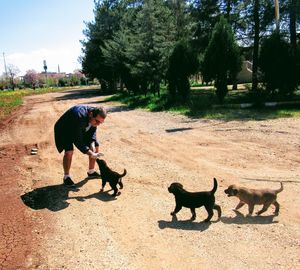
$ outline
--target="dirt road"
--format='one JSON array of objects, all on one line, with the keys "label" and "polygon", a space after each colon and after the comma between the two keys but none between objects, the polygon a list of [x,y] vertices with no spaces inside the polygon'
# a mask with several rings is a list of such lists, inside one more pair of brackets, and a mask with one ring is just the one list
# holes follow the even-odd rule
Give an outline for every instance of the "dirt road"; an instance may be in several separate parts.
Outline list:
[{"label": "dirt road", "polygon": [[[153,113],[140,110],[130,110],[118,104],[103,102],[104,97],[95,96],[95,90],[83,91],[75,90],[28,97],[18,113],[5,122],[0,134],[0,270],[17,269],[169,269],[300,269],[300,118],[257,121],[232,121],[228,122],[188,118],[163,112]],[[53,136],[53,126],[58,117],[74,104],[103,105],[110,111],[106,121],[97,131],[108,166],[121,173],[125,167],[128,173],[123,179],[124,187],[120,196],[113,200],[109,195],[110,191],[100,193],[100,179],[86,180],[87,158],[76,149],[71,174],[77,185],[76,189],[65,188],[62,184],[62,156],[56,152]],[[197,218],[192,223],[189,209],[181,209],[176,219],[169,216],[175,205],[174,197],[166,190],[172,181],[181,182],[188,191],[211,190],[215,176],[219,184],[215,199],[222,209],[222,217],[218,221],[216,212],[210,224],[202,222],[207,216],[204,208],[197,209]],[[243,207],[240,212],[231,211],[239,201],[235,197],[228,198],[223,190],[230,184],[235,183],[250,187],[279,189],[281,180],[285,189],[277,196],[281,207],[279,216],[273,216],[273,207],[259,217],[247,217],[247,206]],[[38,146],[38,155],[30,155],[30,149]]]}]

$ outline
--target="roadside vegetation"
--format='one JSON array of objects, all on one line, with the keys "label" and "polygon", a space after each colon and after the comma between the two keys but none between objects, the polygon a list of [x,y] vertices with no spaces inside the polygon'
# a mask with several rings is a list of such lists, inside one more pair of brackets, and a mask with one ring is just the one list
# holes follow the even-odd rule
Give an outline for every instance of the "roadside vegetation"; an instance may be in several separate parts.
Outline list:
[{"label": "roadside vegetation", "polygon": [[[42,94],[67,90],[70,89],[74,89],[74,87],[48,87],[44,88],[37,88],[34,90],[30,88],[19,90],[14,90],[0,91],[0,121],[2,120],[11,114],[18,106],[22,105],[24,96]],[[79,86],[75,89],[86,89],[89,87],[85,86],[79,87]],[[89,86],[92,87],[96,87],[94,86]]]},{"label": "roadside vegetation", "polygon": [[[167,111],[186,115],[193,118],[218,119],[227,121],[232,120],[255,120],[270,119],[286,117],[300,117],[300,89],[294,93],[292,102],[284,103],[286,99],[280,96],[264,98],[264,103],[269,102],[277,102],[276,106],[267,107],[263,104],[254,103],[255,101],[252,94],[243,86],[238,85],[241,90],[230,90],[226,96],[224,101],[221,106],[219,103],[213,87],[203,86],[192,87],[191,89],[190,100],[184,103],[169,103],[166,87],[161,87],[161,95],[159,98],[156,94],[140,95],[131,95],[123,91],[115,94],[106,99],[106,101],[116,101],[127,105],[129,108],[134,109],[138,108],[153,111]],[[243,105],[252,105],[248,108],[242,108]]]}]

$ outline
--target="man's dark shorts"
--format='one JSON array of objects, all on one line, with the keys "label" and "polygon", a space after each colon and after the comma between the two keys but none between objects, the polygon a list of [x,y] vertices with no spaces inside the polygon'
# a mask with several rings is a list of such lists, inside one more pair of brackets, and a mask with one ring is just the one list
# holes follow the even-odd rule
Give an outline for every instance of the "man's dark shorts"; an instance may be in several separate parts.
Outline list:
[{"label": "man's dark shorts", "polygon": [[[67,131],[63,132],[55,126],[54,130],[55,136],[55,141],[56,147],[59,153],[61,153],[63,150],[68,151],[73,151],[74,149],[74,144],[73,146],[74,140],[72,134],[69,134]],[[89,141],[87,140],[85,141],[86,145],[90,146],[90,144],[94,141]],[[100,144],[96,141],[95,142],[94,140],[96,148]]]}]

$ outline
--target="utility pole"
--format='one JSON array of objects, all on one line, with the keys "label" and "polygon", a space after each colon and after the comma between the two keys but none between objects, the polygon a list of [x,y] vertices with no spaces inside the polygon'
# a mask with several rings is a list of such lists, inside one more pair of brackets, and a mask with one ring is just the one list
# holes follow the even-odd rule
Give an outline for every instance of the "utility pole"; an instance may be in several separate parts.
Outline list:
[{"label": "utility pole", "polygon": [[46,86],[48,86],[47,73],[47,67],[46,60],[43,61],[43,66],[45,73],[45,81],[46,79],[45,83],[46,81]]},{"label": "utility pole", "polygon": [[3,52],[4,66],[6,78],[7,76],[8,78],[7,69],[5,57],[5,53]]}]

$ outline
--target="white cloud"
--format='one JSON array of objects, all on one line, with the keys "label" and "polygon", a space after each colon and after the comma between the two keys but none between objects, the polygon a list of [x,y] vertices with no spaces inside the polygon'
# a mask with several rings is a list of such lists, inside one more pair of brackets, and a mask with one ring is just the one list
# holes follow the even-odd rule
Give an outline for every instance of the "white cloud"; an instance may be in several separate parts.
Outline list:
[{"label": "white cloud", "polygon": [[[57,72],[59,64],[60,72],[72,72],[76,69],[80,69],[81,67],[80,63],[78,63],[78,58],[81,54],[81,50],[80,45],[77,46],[73,46],[70,48],[60,48],[54,49],[44,48],[32,51],[27,53],[25,52],[18,52],[10,54],[5,54],[6,65],[11,64],[19,68],[20,72],[21,73],[17,75],[24,75],[27,70],[33,69],[39,72],[44,71],[43,66],[43,62],[45,59],[48,67],[47,72]],[[0,76],[4,71],[4,62],[2,57],[2,61],[0,68]]]}]

